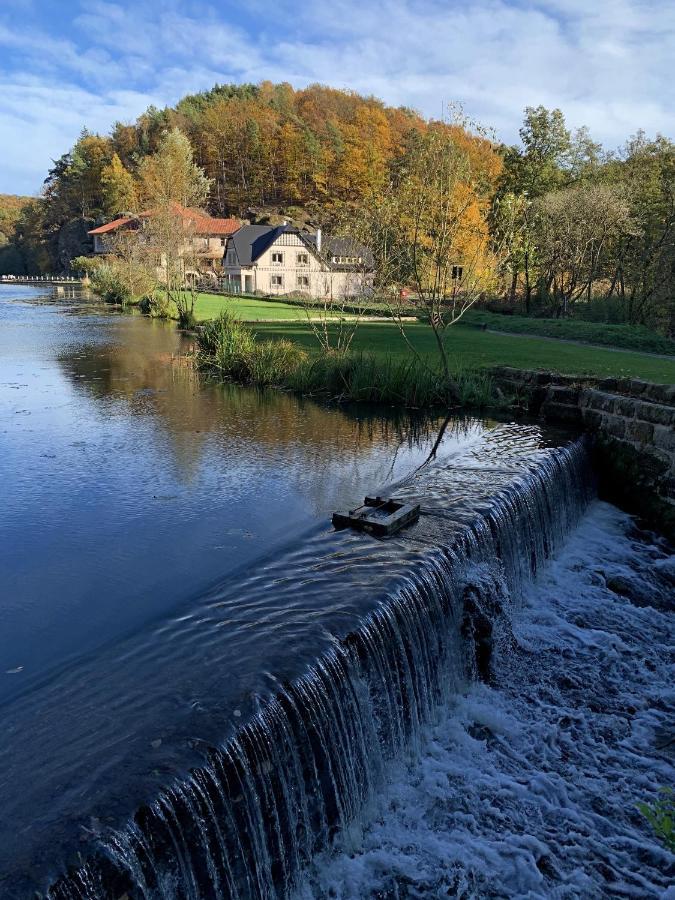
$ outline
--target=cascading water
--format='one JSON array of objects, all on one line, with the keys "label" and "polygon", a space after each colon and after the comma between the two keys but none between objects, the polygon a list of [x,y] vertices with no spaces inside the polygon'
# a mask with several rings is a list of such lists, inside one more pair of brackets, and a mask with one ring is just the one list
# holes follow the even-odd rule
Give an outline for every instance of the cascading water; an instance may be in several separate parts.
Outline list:
[{"label": "cascading water", "polygon": [[506,605],[517,598],[521,587],[558,546],[584,508],[592,492],[590,470],[583,440],[545,453],[502,480],[499,491],[459,518],[451,503],[451,475],[432,469],[406,488],[411,495],[424,496],[422,523],[405,542],[415,548],[414,560],[355,629],[331,645],[300,678],[279,685],[278,691],[222,746],[210,748],[207,761],[140,809],[126,828],[101,836],[98,851],[82,866],[58,881],[48,894],[52,900],[90,900],[121,897],[169,900],[201,900],[205,898],[282,898],[291,896],[304,870],[316,854],[338,843],[348,847],[377,793],[391,760],[415,750],[422,731],[473,673],[489,678],[492,630]]}]

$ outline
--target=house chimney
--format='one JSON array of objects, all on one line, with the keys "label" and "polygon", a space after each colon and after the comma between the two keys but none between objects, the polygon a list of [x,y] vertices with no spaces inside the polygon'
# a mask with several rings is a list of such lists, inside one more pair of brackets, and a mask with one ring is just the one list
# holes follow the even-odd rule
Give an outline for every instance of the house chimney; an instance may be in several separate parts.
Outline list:
[{"label": "house chimney", "polygon": [[316,244],[317,252],[321,253],[322,243],[322,235],[321,228],[317,228],[316,233]]}]

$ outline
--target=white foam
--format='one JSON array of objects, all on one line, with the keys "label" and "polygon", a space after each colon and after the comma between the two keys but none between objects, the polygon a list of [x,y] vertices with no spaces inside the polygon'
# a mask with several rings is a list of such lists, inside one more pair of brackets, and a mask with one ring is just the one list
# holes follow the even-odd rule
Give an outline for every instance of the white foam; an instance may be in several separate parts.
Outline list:
[{"label": "white foam", "polygon": [[370,813],[360,841],[350,834],[350,850],[321,856],[315,862],[298,894],[299,898],[410,898],[463,897],[536,898],[649,897],[674,898],[675,858],[656,839],[635,804],[656,798],[659,787],[673,782],[672,747],[658,749],[666,734],[672,734],[675,693],[673,682],[674,616],[662,608],[640,607],[607,588],[606,580],[619,576],[634,579],[661,603],[667,596],[672,565],[661,546],[634,536],[630,518],[607,504],[595,502],[556,560],[550,562],[526,591],[521,608],[511,615],[515,646],[499,651],[494,687],[476,683],[427,730],[419,758],[398,765]]}]

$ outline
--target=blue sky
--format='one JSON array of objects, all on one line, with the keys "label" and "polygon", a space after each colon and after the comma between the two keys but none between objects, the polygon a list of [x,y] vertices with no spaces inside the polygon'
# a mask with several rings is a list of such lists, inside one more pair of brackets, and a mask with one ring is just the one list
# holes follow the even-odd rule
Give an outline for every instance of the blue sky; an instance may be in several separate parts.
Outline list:
[{"label": "blue sky", "polygon": [[69,148],[83,126],[105,133],[116,120],[131,121],[150,104],[170,105],[186,93],[211,87],[215,82],[282,80],[299,87],[317,81],[376,95],[391,103],[413,106],[428,115],[440,115],[444,103],[462,102],[468,115],[495,128],[499,139],[515,141],[525,105],[561,106],[571,126],[588,125],[593,135],[613,149],[638,128],[675,136],[674,116],[675,3],[659,0],[389,0],[313,0],[309,2],[165,0],[0,0],[0,192],[37,193],[51,161]]}]

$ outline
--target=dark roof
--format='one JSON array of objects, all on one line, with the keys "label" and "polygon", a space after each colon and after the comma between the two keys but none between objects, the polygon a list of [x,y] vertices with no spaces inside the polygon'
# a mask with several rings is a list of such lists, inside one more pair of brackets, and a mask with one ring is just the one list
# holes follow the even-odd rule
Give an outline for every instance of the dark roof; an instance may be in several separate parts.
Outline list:
[{"label": "dark roof", "polygon": [[[363,260],[360,265],[368,269],[372,269],[374,265],[374,258],[371,249],[360,244],[350,237],[344,237],[323,236],[320,254],[334,269],[343,270],[350,270],[354,268],[353,264],[332,263],[333,257],[359,257]],[[314,233],[310,234],[301,233],[301,237],[312,244],[316,248],[317,235]]]},{"label": "dark roof", "polygon": [[321,250],[317,251],[317,234],[305,232],[288,225],[275,226],[261,225],[248,225],[240,228],[230,239],[230,245],[235,247],[239,265],[250,266],[270,247],[279,236],[285,233],[298,235],[308,248],[319,255],[333,270],[348,271],[356,267],[352,264],[332,263],[333,256],[354,256],[361,257],[363,261],[360,265],[373,269],[373,255],[369,248],[357,244],[348,237],[337,238],[329,237],[322,238]]},{"label": "dark roof", "polygon": [[268,249],[278,236],[288,230],[286,226],[247,225],[240,228],[229,240],[236,250],[239,264],[243,266],[251,265]]}]

